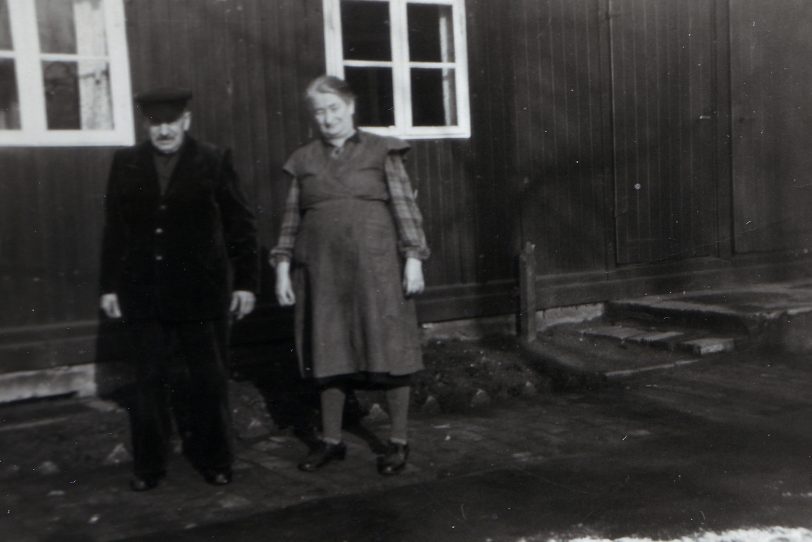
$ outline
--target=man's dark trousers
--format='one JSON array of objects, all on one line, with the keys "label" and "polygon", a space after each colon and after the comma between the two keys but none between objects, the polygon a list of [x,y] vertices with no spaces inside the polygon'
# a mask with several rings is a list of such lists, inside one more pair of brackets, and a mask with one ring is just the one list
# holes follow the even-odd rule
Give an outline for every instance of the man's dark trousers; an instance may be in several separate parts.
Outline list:
[{"label": "man's dark trousers", "polygon": [[155,150],[150,140],[115,152],[108,182],[105,205],[105,222],[100,283],[102,294],[117,294],[125,331],[131,335],[130,358],[138,376],[136,399],[131,418],[135,476],[148,480],[162,476],[166,468],[171,411],[166,393],[175,353],[187,365],[189,401],[176,401],[186,412],[192,441],[185,449],[198,468],[205,471],[229,471],[233,453],[227,394],[226,346],[229,303],[234,291],[256,292],[258,284],[258,265],[255,218],[241,190],[229,151],[196,140],[187,134],[171,175],[163,189],[156,166]]},{"label": "man's dark trousers", "polygon": [[173,383],[171,371],[173,353],[177,353],[184,362],[189,376],[188,407],[193,415],[188,417],[190,440],[185,445],[190,458],[197,468],[203,471],[228,471],[234,459],[233,433],[228,397],[228,377],[224,354],[225,320],[176,322],[149,320],[128,323],[131,361],[135,365],[137,381],[136,396],[131,417],[133,428],[134,474],[146,478],[161,478],[166,472],[172,423],[170,415],[169,393]]}]

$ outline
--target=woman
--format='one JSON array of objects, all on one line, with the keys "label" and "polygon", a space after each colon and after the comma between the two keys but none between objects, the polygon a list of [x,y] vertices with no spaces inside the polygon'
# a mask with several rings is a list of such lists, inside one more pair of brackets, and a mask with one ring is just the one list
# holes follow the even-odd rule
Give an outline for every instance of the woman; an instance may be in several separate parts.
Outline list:
[{"label": "woman", "polygon": [[320,137],[294,151],[283,169],[293,177],[278,244],[270,254],[276,269],[276,297],[282,306],[296,305],[295,316],[297,349],[302,375],[315,381],[320,390],[322,433],[320,444],[298,465],[301,470],[314,471],[347,454],[341,433],[343,408],[347,390],[360,383],[384,386],[392,425],[386,452],[378,458],[378,471],[385,476],[399,473],[405,466],[409,455],[407,428],[411,376],[423,368],[414,304],[411,298],[425,289],[421,262],[429,256],[420,214],[401,158],[410,147],[406,142],[357,130],[354,123],[355,97],[347,82],[332,76],[320,76],[307,85],[306,98]]}]

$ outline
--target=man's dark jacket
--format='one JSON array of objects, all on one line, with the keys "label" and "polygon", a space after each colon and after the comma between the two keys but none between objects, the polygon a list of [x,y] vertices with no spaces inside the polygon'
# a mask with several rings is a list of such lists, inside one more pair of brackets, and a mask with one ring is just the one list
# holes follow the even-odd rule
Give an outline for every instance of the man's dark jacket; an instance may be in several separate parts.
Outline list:
[{"label": "man's dark jacket", "polygon": [[220,319],[226,316],[231,290],[257,291],[258,261],[255,219],[240,189],[229,151],[196,141],[187,135],[167,188],[162,195],[150,141],[115,153],[111,169],[106,198],[106,220],[102,250],[101,293],[117,293],[124,320],[158,319],[176,321]]}]

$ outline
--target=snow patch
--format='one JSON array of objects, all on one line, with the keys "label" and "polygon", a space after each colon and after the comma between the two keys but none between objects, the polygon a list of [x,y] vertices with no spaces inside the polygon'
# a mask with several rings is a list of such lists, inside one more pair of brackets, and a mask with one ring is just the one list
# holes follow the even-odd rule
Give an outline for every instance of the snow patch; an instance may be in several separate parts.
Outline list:
[{"label": "snow patch", "polygon": [[[738,529],[725,531],[720,533],[704,532],[694,534],[669,540],[659,539],[653,539],[646,537],[625,537],[613,539],[589,537],[565,538],[548,538],[547,542],[597,542],[812,542],[812,532],[808,529],[800,528],[770,527],[766,528]],[[531,542],[531,539],[522,538],[516,542]],[[540,538],[535,540],[541,542]]]}]

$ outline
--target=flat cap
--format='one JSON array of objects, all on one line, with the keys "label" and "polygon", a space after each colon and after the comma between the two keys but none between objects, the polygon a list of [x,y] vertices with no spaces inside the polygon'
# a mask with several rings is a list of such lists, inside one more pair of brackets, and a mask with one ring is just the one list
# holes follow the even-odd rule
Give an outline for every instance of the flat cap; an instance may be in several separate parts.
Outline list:
[{"label": "flat cap", "polygon": [[156,123],[171,122],[177,120],[185,110],[187,104],[192,97],[192,93],[189,89],[178,87],[161,87],[148,90],[137,94],[134,99],[137,104],[140,111],[150,122]]}]

